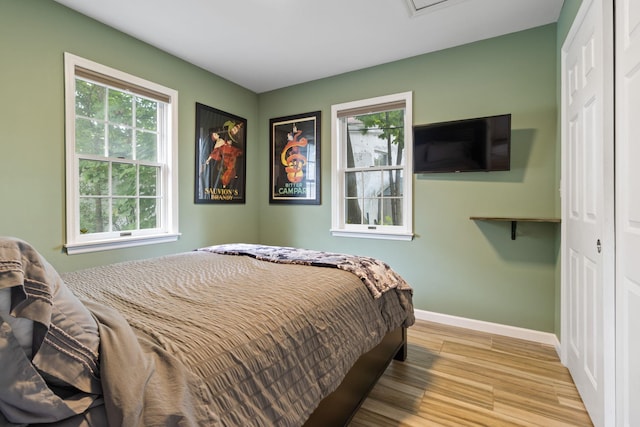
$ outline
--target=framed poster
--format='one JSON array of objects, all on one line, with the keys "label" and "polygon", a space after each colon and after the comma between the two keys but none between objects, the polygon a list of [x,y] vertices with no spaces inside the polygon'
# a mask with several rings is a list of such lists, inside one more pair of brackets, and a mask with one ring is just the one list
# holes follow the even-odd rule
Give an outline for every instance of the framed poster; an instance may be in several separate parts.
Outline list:
[{"label": "framed poster", "polygon": [[242,118],[196,102],[195,181],[195,203],[245,203],[246,156],[246,131],[247,121]]},{"label": "framed poster", "polygon": [[288,204],[320,204],[320,139],[321,111],[270,119],[270,191],[269,202],[273,204],[283,203]]}]

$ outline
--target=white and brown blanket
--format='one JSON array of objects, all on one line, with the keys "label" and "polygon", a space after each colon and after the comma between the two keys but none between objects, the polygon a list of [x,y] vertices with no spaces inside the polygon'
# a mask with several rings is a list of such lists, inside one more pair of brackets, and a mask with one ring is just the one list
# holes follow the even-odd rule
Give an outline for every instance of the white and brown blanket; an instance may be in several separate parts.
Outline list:
[{"label": "white and brown blanket", "polygon": [[411,291],[411,288],[401,276],[392,270],[390,266],[378,259],[369,257],[321,251],[298,248],[239,243],[218,245],[201,248],[198,250],[230,255],[243,255],[270,262],[307,265],[313,266],[338,268],[354,274],[361,279],[374,298],[378,298],[384,293],[392,289],[405,290]]}]

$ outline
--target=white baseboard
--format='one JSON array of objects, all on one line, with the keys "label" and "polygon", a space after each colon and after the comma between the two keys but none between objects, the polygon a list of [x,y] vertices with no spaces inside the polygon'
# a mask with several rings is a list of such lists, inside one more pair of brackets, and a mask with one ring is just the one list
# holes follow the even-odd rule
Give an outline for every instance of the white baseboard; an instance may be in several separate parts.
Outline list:
[{"label": "white baseboard", "polygon": [[477,320],[415,309],[414,312],[416,319],[465,328],[473,330],[516,338],[536,342],[543,344],[554,346],[559,356],[560,354],[560,342],[555,334],[506,325]]}]

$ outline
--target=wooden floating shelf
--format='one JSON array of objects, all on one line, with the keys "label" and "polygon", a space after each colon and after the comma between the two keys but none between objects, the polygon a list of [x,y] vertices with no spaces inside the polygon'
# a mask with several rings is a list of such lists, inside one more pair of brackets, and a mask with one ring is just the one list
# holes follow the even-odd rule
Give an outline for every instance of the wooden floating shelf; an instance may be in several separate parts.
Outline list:
[{"label": "wooden floating shelf", "polygon": [[560,223],[562,219],[558,218],[554,218],[532,217],[501,217],[479,216],[472,216],[468,219],[476,221],[492,221],[511,222],[511,239],[515,241],[516,237],[517,223],[520,222],[529,222],[552,223]]}]

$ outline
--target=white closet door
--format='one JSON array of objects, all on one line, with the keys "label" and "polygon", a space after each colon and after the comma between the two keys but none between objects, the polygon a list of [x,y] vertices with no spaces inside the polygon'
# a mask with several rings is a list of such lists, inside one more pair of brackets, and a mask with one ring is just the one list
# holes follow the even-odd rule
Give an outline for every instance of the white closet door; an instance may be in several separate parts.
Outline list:
[{"label": "white closet door", "polygon": [[562,50],[562,246],[562,337],[563,361],[568,367],[595,426],[612,426],[615,419],[615,351],[614,240],[613,155],[613,0],[584,0]]},{"label": "white closet door", "polygon": [[617,0],[616,5],[616,190],[617,274],[616,282],[617,316],[616,330],[617,334],[617,418],[619,426],[640,426],[640,2],[636,0]]}]

